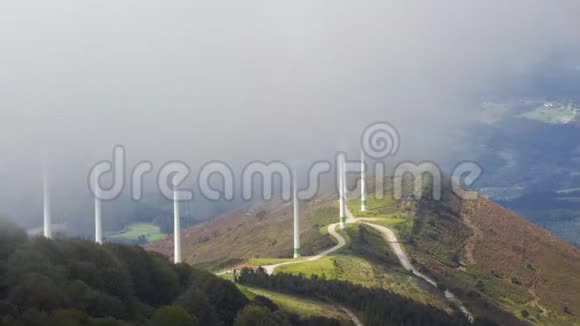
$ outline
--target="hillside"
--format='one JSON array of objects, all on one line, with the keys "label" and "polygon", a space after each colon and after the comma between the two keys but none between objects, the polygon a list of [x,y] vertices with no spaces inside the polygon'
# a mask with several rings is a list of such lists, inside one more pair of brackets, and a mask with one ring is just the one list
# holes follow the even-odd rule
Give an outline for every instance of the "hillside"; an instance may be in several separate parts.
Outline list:
[{"label": "hillside", "polygon": [[[435,279],[441,287],[450,289],[478,316],[490,316],[499,323],[510,325],[524,323],[572,325],[578,321],[580,282],[575,276],[580,272],[580,253],[577,248],[500,206],[482,197],[473,202],[465,202],[445,191],[443,201],[430,200],[427,196],[420,200],[410,197],[398,202],[388,196],[382,200],[369,195],[369,212],[359,213],[357,198],[348,203],[354,215],[376,218],[374,224],[386,226],[394,231],[420,271]],[[257,266],[283,261],[291,256],[291,207],[285,203],[267,203],[228,213],[204,224],[192,227],[184,231],[184,253],[189,263],[216,270],[242,263]],[[390,249],[373,229],[363,225],[350,225],[340,233],[348,240],[347,247],[320,260],[285,266],[275,272],[302,273],[340,280],[346,280],[366,286],[384,288],[419,302],[427,303],[451,312],[441,295],[404,271]],[[306,256],[335,245],[326,230],[326,225],[336,222],[338,211],[333,195],[327,195],[303,205],[302,237]],[[148,249],[171,255],[173,243],[168,239],[147,245]]]},{"label": "hillside", "polygon": [[[235,265],[251,258],[281,257],[290,258],[292,254],[292,208],[289,202],[273,202],[254,205],[232,211],[212,219],[208,222],[193,226],[182,231],[183,251],[183,258],[188,263],[214,270]],[[328,224],[335,222],[339,210],[330,196],[303,203],[302,236],[302,251],[304,255],[311,255],[333,245],[331,238],[322,231]],[[173,240],[171,236],[166,239],[146,244],[145,248],[170,256],[173,254]]]},{"label": "hillside", "polygon": [[[182,232],[183,255],[187,262],[195,266],[217,271],[241,264],[259,266],[286,261],[292,261],[292,207],[286,203],[267,203],[233,211],[206,223],[190,227]],[[347,280],[363,286],[380,287],[417,302],[432,305],[449,312],[453,311],[438,291],[412,277],[403,269],[385,244],[380,234],[367,227],[350,226],[340,233],[350,242],[348,246],[319,261],[306,263],[280,268],[279,272],[292,272],[321,275],[328,279]],[[304,256],[310,256],[334,245],[334,239],[328,235],[327,225],[337,222],[338,206],[332,195],[319,197],[302,205],[301,213],[303,217],[301,225],[302,251]],[[172,237],[147,244],[145,248],[170,256],[173,252]]]},{"label": "hillside", "polygon": [[572,319],[573,314],[580,314],[580,281],[578,277],[580,269],[580,250],[570,244],[506,209],[484,198],[480,198],[477,202],[466,208],[461,214],[463,218],[472,229],[472,234],[469,241],[473,243],[471,253],[465,252],[474,259],[468,262],[480,267],[479,271],[485,273],[494,273],[494,280],[489,283],[501,283],[501,288],[518,287],[517,291],[526,290],[527,294],[523,305],[519,304],[522,314],[528,305],[530,314],[535,316],[538,321],[549,320]]},{"label": "hillside", "polygon": [[570,325],[580,322],[577,315],[580,310],[580,278],[580,251],[576,247],[484,197],[480,197],[474,201],[463,201],[446,191],[442,201],[426,199],[413,201],[415,208],[415,222],[407,248],[425,272],[433,276],[460,295],[475,311],[488,309],[489,305],[494,305],[523,320],[546,325]]}]

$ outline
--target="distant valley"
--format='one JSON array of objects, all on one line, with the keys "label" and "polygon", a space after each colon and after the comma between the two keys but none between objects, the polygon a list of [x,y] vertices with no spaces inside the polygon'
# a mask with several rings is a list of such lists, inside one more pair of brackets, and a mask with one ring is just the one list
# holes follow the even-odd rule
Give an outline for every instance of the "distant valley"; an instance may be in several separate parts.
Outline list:
[{"label": "distant valley", "polygon": [[526,217],[531,221],[575,244],[580,245],[580,152],[580,106],[573,99],[545,100],[521,98],[512,100],[496,101],[488,101],[482,104],[480,120],[468,131],[463,134],[466,144],[456,151],[455,158],[474,160],[483,167],[484,173],[475,186],[481,193]]}]

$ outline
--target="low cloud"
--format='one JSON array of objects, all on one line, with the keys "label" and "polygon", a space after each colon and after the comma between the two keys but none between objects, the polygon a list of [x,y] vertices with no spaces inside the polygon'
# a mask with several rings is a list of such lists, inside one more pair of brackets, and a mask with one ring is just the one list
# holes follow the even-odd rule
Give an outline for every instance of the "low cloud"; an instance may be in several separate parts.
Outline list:
[{"label": "low cloud", "polygon": [[[287,161],[294,165],[332,156],[338,150],[356,151],[363,127],[376,121],[389,121],[401,132],[401,158],[438,159],[445,156],[447,148],[459,141],[453,132],[471,119],[483,94],[521,82],[521,77],[555,54],[573,50],[580,40],[579,1],[464,1],[460,0],[399,2],[385,1],[295,1],[280,3],[269,1],[218,2],[164,1],[133,1],[111,2],[61,0],[49,2],[6,1],[0,5],[0,108],[0,142],[3,207],[9,215],[34,215],[40,202],[35,194],[41,159],[50,161],[62,192],[79,193],[71,186],[84,182],[89,163],[108,158],[115,143],[126,146],[129,161],[150,160],[157,163],[181,159],[196,167],[209,160],[221,159],[239,167],[252,159]],[[25,214],[14,203],[25,193],[33,194],[29,211]],[[85,183],[75,188],[87,190]]]}]

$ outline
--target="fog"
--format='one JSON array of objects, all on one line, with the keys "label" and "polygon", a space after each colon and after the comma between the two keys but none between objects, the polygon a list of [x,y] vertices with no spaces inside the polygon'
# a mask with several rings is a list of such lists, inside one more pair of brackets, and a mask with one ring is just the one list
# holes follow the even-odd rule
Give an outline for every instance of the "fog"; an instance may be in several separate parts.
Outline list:
[{"label": "fog", "polygon": [[2,1],[0,9],[0,212],[30,225],[37,215],[40,224],[40,161],[48,162],[54,183],[55,216],[70,216],[86,208],[88,166],[97,161],[110,158],[115,143],[126,147],[128,161],[152,160],[157,166],[166,161],[183,160],[195,168],[209,160],[222,160],[239,167],[251,160],[281,160],[296,166],[331,157],[338,150],[356,151],[363,128],[374,121],[389,121],[401,133],[400,159],[444,159],[449,148],[459,141],[453,132],[464,127],[474,118],[483,95],[522,82],[522,77],[564,52],[575,51],[580,41],[580,4],[577,0],[445,1],[244,1],[53,1]]}]

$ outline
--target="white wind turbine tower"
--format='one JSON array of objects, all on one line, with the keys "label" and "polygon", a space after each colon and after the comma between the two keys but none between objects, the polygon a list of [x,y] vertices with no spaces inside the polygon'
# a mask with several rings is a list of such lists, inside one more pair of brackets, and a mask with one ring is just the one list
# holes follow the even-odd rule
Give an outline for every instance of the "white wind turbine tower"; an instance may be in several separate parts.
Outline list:
[{"label": "white wind turbine tower", "polygon": [[367,209],[366,186],[366,173],[365,160],[364,153],[365,152],[361,151],[361,212],[365,212]]},{"label": "white wind turbine tower", "polygon": [[298,189],[296,173],[295,171],[293,179],[293,191],[294,213],[294,252],[293,258],[297,258],[301,256],[300,239],[300,221],[299,208]]},{"label": "white wind turbine tower", "polygon": [[49,184],[48,175],[46,167],[44,165],[43,170],[43,233],[45,238],[52,238],[52,228],[51,207],[51,202]]},{"label": "white wind turbine tower", "polygon": [[[346,207],[346,205],[348,198],[347,199],[348,195],[347,179],[346,174],[347,176],[347,170],[346,165],[347,167],[346,160],[343,156],[342,167],[344,168],[342,169],[343,185],[344,204],[345,206]],[[346,212],[346,208],[345,209],[345,213]]]},{"label": "white wind turbine tower", "polygon": [[102,212],[101,197],[100,186],[98,176],[100,174],[96,174],[94,181],[95,188],[94,191],[94,203],[95,225],[95,241],[98,245],[103,243],[102,234]]},{"label": "white wind turbine tower", "polygon": [[341,230],[345,228],[346,221],[345,208],[345,191],[344,166],[343,157],[341,154],[338,161],[338,170],[339,192],[339,198],[340,214],[339,218]]},{"label": "white wind turbine tower", "polygon": [[181,263],[182,259],[181,254],[180,219],[180,215],[179,192],[175,181],[173,184],[174,188],[173,192],[174,208],[174,263],[176,264]]}]

